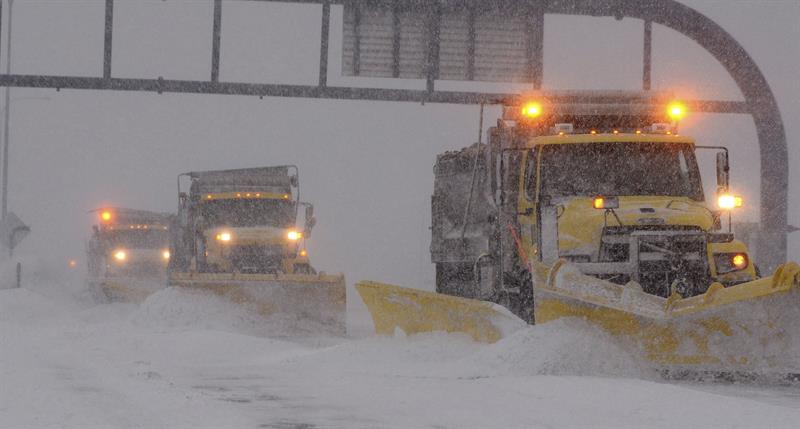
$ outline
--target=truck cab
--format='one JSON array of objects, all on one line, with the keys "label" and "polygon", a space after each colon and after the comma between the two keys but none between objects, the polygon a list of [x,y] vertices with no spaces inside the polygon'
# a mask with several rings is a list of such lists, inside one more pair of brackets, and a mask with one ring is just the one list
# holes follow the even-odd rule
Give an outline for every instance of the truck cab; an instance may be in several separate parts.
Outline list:
[{"label": "truck cab", "polygon": [[[487,131],[488,142],[437,156],[432,207],[431,259],[436,265],[437,292],[498,302],[529,319],[533,301],[530,268],[532,260],[551,265],[562,259],[581,272],[616,284],[633,286],[655,296],[693,296],[703,293],[714,283],[729,286],[757,279],[757,271],[745,245],[730,233],[730,211],[741,204],[741,199],[730,193],[727,148],[698,145],[692,138],[678,134],[678,121],[687,109],[664,94],[642,96],[637,102],[610,103],[603,100],[620,96],[589,93],[579,103],[548,100],[530,94],[508,102],[498,123]],[[696,153],[699,149],[717,151],[717,195],[710,202],[705,195]]]},{"label": "truck cab", "polygon": [[[178,222],[174,244],[177,257],[173,263],[176,270],[183,272],[192,271],[208,273],[297,273],[310,274],[314,271],[309,262],[304,240],[310,233],[314,222],[312,205],[299,201],[299,187],[297,167],[291,166],[271,167],[187,173],[181,176],[188,184],[188,193],[180,191]],[[298,227],[299,207],[304,207],[305,225]]]},{"label": "truck cab", "polygon": [[704,292],[712,282],[719,282],[726,286],[753,280],[755,276],[754,264],[749,261],[746,246],[721,230],[721,213],[707,203],[695,154],[696,146],[692,138],[670,133],[600,129],[594,133],[535,136],[527,139],[521,158],[520,175],[522,181],[518,199],[521,244],[530,254],[550,263],[555,258],[563,258],[577,266],[582,272],[620,284],[636,281],[647,293],[667,297],[674,289],[683,296],[693,296]]},{"label": "truck cab", "polygon": [[170,256],[168,227],[171,220],[169,214],[125,208],[109,207],[92,211],[97,216],[97,222],[93,227],[93,233],[87,245],[88,272],[91,281],[105,284],[109,279],[151,280],[163,285]]}]

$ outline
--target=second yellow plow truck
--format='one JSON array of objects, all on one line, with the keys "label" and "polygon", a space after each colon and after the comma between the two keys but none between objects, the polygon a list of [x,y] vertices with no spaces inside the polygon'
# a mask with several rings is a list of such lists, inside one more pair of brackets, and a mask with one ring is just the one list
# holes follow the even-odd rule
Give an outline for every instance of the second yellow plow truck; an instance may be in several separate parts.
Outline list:
[{"label": "second yellow plow truck", "polygon": [[[466,332],[479,341],[495,342],[504,336],[503,325],[515,318],[498,303],[526,322],[539,324],[567,317],[580,318],[604,329],[635,353],[640,353],[667,375],[718,374],[798,380],[800,363],[800,267],[792,262],[782,266],[770,277],[761,277],[745,246],[730,233],[730,212],[743,202],[730,192],[727,148],[700,146],[691,137],[678,134],[678,121],[686,108],[662,95],[642,95],[639,101],[609,102],[606,93],[586,93],[582,104],[555,103],[532,94],[504,107],[503,117],[488,133],[488,142],[437,156],[432,204],[432,260],[436,266],[436,293],[365,281],[356,286],[368,307],[379,333],[391,334],[398,328],[409,334],[437,330]],[[705,196],[695,152],[702,150],[716,151],[717,196]]]},{"label": "second yellow plow truck", "polygon": [[[303,325],[315,324],[308,329],[340,334],[345,333],[345,282],[343,276],[317,273],[310,264],[305,243],[314,225],[313,206],[300,200],[298,168],[294,166],[267,167],[185,173],[178,177],[179,207],[175,223],[171,229],[173,235],[169,274],[169,285],[210,290],[237,302],[252,306],[265,316],[287,318],[287,323]],[[302,206],[303,224],[298,225]],[[182,189],[188,185],[188,192]]]}]

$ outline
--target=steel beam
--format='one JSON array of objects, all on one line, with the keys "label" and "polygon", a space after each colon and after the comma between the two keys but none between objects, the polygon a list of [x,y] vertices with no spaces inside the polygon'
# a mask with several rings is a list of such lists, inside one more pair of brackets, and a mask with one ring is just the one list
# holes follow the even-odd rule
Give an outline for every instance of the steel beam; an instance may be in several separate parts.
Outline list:
[{"label": "steel beam", "polygon": [[648,20],[644,20],[643,54],[643,79],[642,88],[647,91],[651,89],[651,77],[652,55],[652,21]]},{"label": "steel beam", "polygon": [[321,21],[320,49],[319,68],[319,78],[318,83],[321,88],[327,86],[328,70],[328,63],[330,28],[330,2],[324,2],[322,6]]},{"label": "steel beam", "polygon": [[440,37],[442,10],[440,5],[437,3],[429,6],[427,27],[428,47],[428,53],[426,61],[426,88],[429,93],[435,92],[435,82],[439,76],[440,48]]},{"label": "steel beam", "polygon": [[212,35],[212,47],[211,70],[211,82],[219,82],[220,51],[221,33],[221,15],[222,11],[221,0],[214,0]]},{"label": "steel beam", "polygon": [[[114,78],[110,79],[60,76],[0,75],[0,86],[61,89],[134,91],[162,93],[180,93],[287,97],[362,100],[444,103],[451,104],[503,104],[512,102],[520,96],[516,93],[489,93],[446,91],[437,91],[398,89],[304,85],[261,84],[237,82],[219,82],[155,79]],[[648,103],[648,99],[635,92],[611,91],[601,93],[589,100],[582,91],[551,91],[537,93],[542,97],[553,102],[564,103]],[[686,100],[687,110],[708,113],[729,113],[750,114],[750,108],[746,102],[710,100]]]},{"label": "steel beam", "polygon": [[106,80],[111,78],[112,64],[112,49],[113,27],[113,8],[114,0],[105,0],[105,14],[104,37],[104,47],[103,70],[103,76]]},{"label": "steel beam", "polygon": [[396,1],[394,1],[391,8],[392,24],[392,74],[394,78],[398,78],[400,75],[400,55],[401,33],[401,29],[400,12]]},{"label": "steel beam", "polygon": [[361,36],[361,1],[356,1],[354,5],[354,39],[353,62],[353,76],[359,76],[360,74]]},{"label": "steel beam", "polygon": [[543,77],[543,54],[544,32],[544,11],[542,1],[538,1],[528,6],[528,20],[529,24],[526,29],[526,42],[528,46],[528,79],[532,84],[534,89],[538,90],[541,89]]},{"label": "steel beam", "polygon": [[475,63],[476,41],[476,28],[477,8],[474,1],[469,3],[468,7],[467,18],[468,35],[467,44],[467,49],[466,80],[473,81],[475,76]]}]

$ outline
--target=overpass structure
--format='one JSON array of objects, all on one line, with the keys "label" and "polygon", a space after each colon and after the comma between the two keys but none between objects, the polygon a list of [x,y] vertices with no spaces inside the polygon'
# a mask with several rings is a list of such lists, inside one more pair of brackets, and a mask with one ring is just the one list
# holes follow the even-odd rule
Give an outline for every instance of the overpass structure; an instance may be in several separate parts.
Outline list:
[{"label": "overpass structure", "polygon": [[[544,17],[549,14],[638,19],[642,21],[642,90],[651,90],[653,24],[657,24],[674,30],[696,42],[723,66],[738,86],[744,101],[714,100],[686,100],[688,109],[699,112],[751,115],[757,132],[761,165],[760,220],[755,248],[757,257],[766,272],[786,259],[787,232],[788,156],[784,128],[775,98],[765,78],[752,58],[732,36],[710,18],[674,0],[423,0],[240,0],[244,1],[316,4],[320,10],[318,81],[305,85],[224,81],[220,79],[220,40],[224,36],[222,0],[213,0],[211,29],[210,52],[208,80],[185,80],[114,77],[112,67],[114,24],[114,0],[105,0],[105,25],[102,29],[104,43],[102,76],[73,76],[18,74],[0,74],[0,86],[42,88],[242,95],[265,97],[287,97],[465,104],[496,104],[517,94],[476,91],[448,91],[439,88],[444,81],[524,83],[537,90],[542,89],[543,73]],[[419,89],[372,88],[328,85],[330,54],[341,55],[342,65],[339,76],[420,79],[426,84]],[[343,9],[341,52],[330,52],[331,10],[334,6]],[[575,101],[576,96],[568,91],[548,95],[557,101]],[[610,98],[631,97],[630,94],[608,92]]]}]

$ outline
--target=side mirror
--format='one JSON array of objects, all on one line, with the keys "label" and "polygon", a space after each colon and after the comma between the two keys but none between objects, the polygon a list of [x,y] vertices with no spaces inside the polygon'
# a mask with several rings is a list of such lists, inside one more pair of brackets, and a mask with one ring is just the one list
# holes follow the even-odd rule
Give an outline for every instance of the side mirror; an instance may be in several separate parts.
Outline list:
[{"label": "side mirror", "polygon": [[309,204],[305,208],[305,228],[304,235],[308,238],[310,235],[312,230],[316,223],[316,219],[314,216],[314,210],[313,205]]},{"label": "side mirror", "polygon": [[313,217],[310,218],[307,218],[305,224],[305,230],[304,235],[306,238],[310,237],[311,233],[311,231],[315,225],[317,220]]},{"label": "side mirror", "polygon": [[299,179],[297,175],[292,175],[290,179],[290,183],[292,187],[297,188],[299,184]]},{"label": "side mirror", "polygon": [[717,153],[716,160],[717,188],[719,192],[726,192],[729,188],[730,171],[728,155],[729,154],[725,151]]}]

